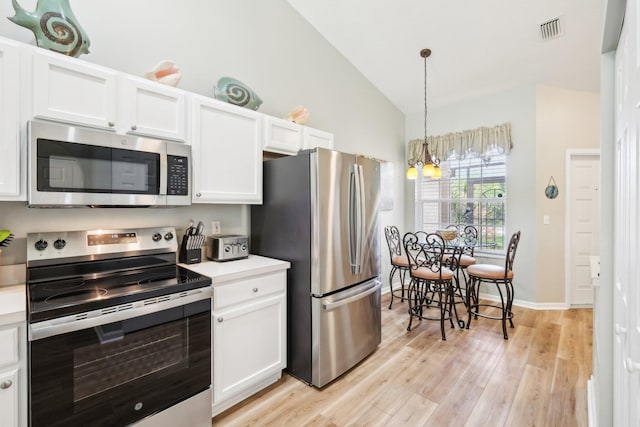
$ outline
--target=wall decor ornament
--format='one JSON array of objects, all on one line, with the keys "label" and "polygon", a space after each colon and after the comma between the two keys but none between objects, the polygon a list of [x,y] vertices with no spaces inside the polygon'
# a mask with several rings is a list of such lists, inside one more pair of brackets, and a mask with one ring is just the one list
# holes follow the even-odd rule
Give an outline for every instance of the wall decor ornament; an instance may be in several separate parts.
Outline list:
[{"label": "wall decor ornament", "polygon": [[557,185],[553,177],[554,176],[551,176],[547,186],[545,189],[545,196],[550,199],[555,199],[559,194],[558,186]]},{"label": "wall decor ornament", "polygon": [[16,0],[11,0],[16,15],[7,18],[16,24],[29,29],[34,33],[38,46],[64,55],[76,57],[89,53],[90,41],[87,35],[78,22],[69,4],[69,0],[38,0],[35,12],[29,12],[22,8]]},{"label": "wall decor ornament", "polygon": [[181,78],[180,68],[173,62],[168,60],[163,60],[156,65],[153,69],[143,75],[146,78],[167,85],[175,87],[180,82]]},{"label": "wall decor ornament", "polygon": [[257,110],[262,103],[262,99],[251,89],[246,85],[236,79],[229,77],[223,77],[218,80],[217,85],[214,89],[214,95],[215,99],[253,110]]}]

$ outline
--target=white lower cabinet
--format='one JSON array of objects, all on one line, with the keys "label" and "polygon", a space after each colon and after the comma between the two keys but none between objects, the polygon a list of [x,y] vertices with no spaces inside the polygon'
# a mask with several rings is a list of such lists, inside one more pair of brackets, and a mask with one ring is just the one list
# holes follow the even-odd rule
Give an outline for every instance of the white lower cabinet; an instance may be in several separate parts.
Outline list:
[{"label": "white lower cabinet", "polygon": [[212,318],[213,348],[212,372],[213,396],[212,417],[232,406],[279,379],[286,364],[286,271],[279,271],[269,274],[216,284],[214,280],[214,297]]},{"label": "white lower cabinet", "polygon": [[0,427],[22,427],[27,425],[26,402],[27,398],[26,393],[26,331],[23,323],[4,326],[0,325]]},{"label": "white lower cabinet", "polygon": [[0,420],[0,426],[5,427],[9,427],[18,426],[19,415],[18,403],[19,399],[18,394],[18,369],[6,372],[0,371],[0,414],[2,414],[2,418]]}]

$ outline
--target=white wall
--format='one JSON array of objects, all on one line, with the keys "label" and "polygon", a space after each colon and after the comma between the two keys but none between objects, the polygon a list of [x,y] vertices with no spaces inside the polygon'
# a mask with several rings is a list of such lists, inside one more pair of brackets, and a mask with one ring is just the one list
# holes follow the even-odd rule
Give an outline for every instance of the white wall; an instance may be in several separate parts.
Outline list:
[{"label": "white wall", "polygon": [[[511,121],[514,147],[507,161],[508,174],[507,187],[507,235],[521,229],[522,235],[515,262],[516,277],[514,282],[516,287],[516,298],[527,301],[535,301],[536,289],[535,290],[536,277],[535,254],[536,240],[534,211],[535,213],[535,160],[535,119],[535,87],[526,87],[482,97],[469,99],[455,104],[429,109],[428,135],[438,135],[486,126],[490,127]],[[406,132],[408,140],[424,136],[424,116],[422,112],[407,117]],[[414,184],[411,181],[406,201],[410,202]],[[412,228],[414,222],[408,222]],[[496,262],[496,260],[487,260],[487,262]]]},{"label": "white wall", "polygon": [[[600,113],[599,94],[569,90],[540,85],[537,89],[536,104],[536,206],[537,244],[536,259],[538,265],[537,274],[537,288],[536,301],[540,303],[551,303],[565,301],[565,235],[567,230],[566,215],[567,192],[565,162],[567,149],[598,149],[600,145]],[[547,199],[543,192],[548,183],[552,175],[560,190],[559,196],[555,199]],[[550,224],[543,225],[543,215],[550,216]]]},{"label": "white wall", "polygon": [[[232,0],[161,2],[150,0],[113,0],[106,2],[71,1],[72,9],[91,40],[90,53],[81,59],[140,76],[163,59],[171,59],[181,67],[183,77],[178,87],[211,97],[216,83],[221,76],[235,77],[251,87],[265,101],[258,111],[282,118],[294,106],[305,105],[310,111],[309,126],[335,133],[335,149],[363,154],[399,164],[404,163],[404,116],[304,20],[283,0]],[[129,209],[89,210],[85,209],[47,210],[27,209],[23,203],[0,202],[0,229],[10,229],[20,239],[28,232],[112,227],[168,225],[184,228],[189,218],[204,221],[210,233],[210,220],[221,220],[223,232],[248,232],[248,207],[209,205],[161,210]],[[394,210],[382,213],[382,225],[402,222],[404,205],[402,167],[396,167]],[[34,37],[30,31],[3,18],[0,27],[0,36],[33,44]],[[19,240],[4,251],[3,263],[19,262],[24,250]],[[0,3],[0,17],[14,16],[10,1]],[[35,10],[36,0],[21,0],[20,4],[27,10]]]}]

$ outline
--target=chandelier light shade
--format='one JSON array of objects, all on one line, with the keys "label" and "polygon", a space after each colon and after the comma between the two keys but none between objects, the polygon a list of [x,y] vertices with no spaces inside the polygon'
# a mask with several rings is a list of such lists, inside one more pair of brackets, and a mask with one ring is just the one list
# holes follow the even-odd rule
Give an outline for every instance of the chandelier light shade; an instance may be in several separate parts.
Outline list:
[{"label": "chandelier light shade", "polygon": [[415,165],[419,165],[423,167],[422,172],[423,177],[427,177],[436,179],[441,177],[441,171],[439,165],[439,160],[432,156],[429,151],[427,132],[427,115],[428,111],[427,106],[427,59],[431,54],[431,50],[425,48],[420,51],[420,55],[424,60],[424,139],[422,143],[423,154],[422,158],[417,161],[419,162],[411,161],[409,163],[409,168],[406,175],[407,179],[416,180],[418,173]]}]

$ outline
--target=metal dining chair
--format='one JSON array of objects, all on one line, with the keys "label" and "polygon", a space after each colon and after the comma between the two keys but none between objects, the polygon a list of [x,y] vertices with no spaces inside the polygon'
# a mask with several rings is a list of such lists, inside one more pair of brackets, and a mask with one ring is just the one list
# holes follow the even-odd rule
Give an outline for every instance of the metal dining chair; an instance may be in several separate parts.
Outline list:
[{"label": "metal dining chair", "polygon": [[[497,320],[501,320],[502,324],[504,339],[508,339],[506,324],[507,319],[511,328],[514,328],[512,307],[514,298],[513,276],[514,278],[513,268],[514,260],[521,233],[517,231],[512,236],[508,244],[504,267],[491,264],[475,264],[467,267],[467,272],[470,277],[471,283],[467,290],[468,320],[466,326],[467,330],[470,325],[472,316],[475,320],[479,317]],[[482,283],[493,283],[496,287],[500,298],[499,305],[496,303],[481,303],[478,298],[479,296],[479,288]],[[500,310],[500,316],[494,316],[488,313],[489,307]],[[481,307],[488,308],[481,312]]]},{"label": "metal dining chair", "polygon": [[[453,319],[455,315],[460,327],[464,327],[464,322],[459,320],[453,299],[453,287],[454,271],[456,267],[457,257],[452,257],[449,265],[445,266],[443,258],[445,251],[445,243],[441,236],[435,233],[428,234],[422,231],[404,234],[403,243],[409,264],[409,270],[411,279],[408,292],[409,310],[410,320],[407,328],[409,332],[414,318],[440,321],[442,339],[447,340],[444,326],[445,320],[450,320],[451,328],[455,328]],[[438,314],[432,314],[435,310]]]},{"label": "metal dining chair", "polygon": [[[406,256],[402,252],[402,244],[398,228],[395,226],[388,226],[384,228],[387,244],[389,249],[391,270],[389,276],[389,286],[391,297],[389,308],[390,310],[392,307],[394,296],[399,297],[403,303],[405,299],[406,286],[405,282],[406,274],[409,269],[409,264]],[[400,279],[400,287],[395,289],[393,286],[393,278],[397,271]]]}]

